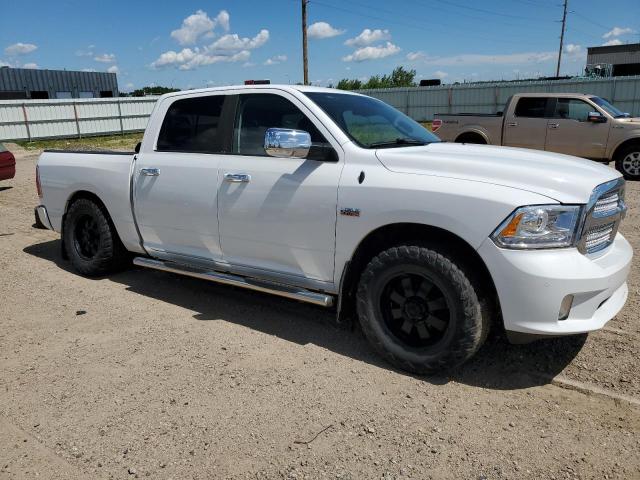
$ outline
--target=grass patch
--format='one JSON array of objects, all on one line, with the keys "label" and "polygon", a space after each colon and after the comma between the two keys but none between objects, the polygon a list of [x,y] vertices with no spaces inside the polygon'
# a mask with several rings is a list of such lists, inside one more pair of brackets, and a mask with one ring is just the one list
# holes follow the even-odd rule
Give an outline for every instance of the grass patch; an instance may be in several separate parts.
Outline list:
[{"label": "grass patch", "polygon": [[62,149],[71,150],[99,150],[103,149],[110,150],[129,150],[133,151],[137,143],[142,140],[143,133],[130,133],[122,135],[115,135],[77,138],[59,139],[47,139],[31,141],[32,142],[25,141],[15,142],[26,150]]}]

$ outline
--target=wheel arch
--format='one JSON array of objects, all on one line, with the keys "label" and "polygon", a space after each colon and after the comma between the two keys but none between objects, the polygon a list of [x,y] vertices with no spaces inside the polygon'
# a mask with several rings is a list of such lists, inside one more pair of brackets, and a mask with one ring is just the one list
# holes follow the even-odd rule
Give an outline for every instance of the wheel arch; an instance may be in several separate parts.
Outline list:
[{"label": "wheel arch", "polygon": [[[489,144],[489,140],[487,134],[481,130],[477,129],[471,129],[460,133],[455,139],[455,143],[466,143],[469,141],[466,139],[472,139],[481,140],[483,144]],[[481,143],[479,142],[468,142],[471,143]]]},{"label": "wheel arch", "polygon": [[623,150],[632,145],[638,145],[640,148],[640,135],[634,137],[626,139],[616,146],[612,154],[611,159],[612,161],[616,161]]},{"label": "wheel arch", "polygon": [[360,276],[371,259],[379,253],[389,248],[408,243],[437,247],[439,252],[453,259],[463,267],[473,285],[481,291],[483,295],[492,301],[499,312],[499,302],[496,288],[488,268],[479,254],[469,243],[459,236],[442,228],[424,224],[403,222],[384,225],[372,231],[360,241],[349,261],[345,264],[340,283],[338,306],[338,322],[344,321],[355,313],[354,300]]},{"label": "wheel arch", "polygon": [[115,231],[118,236],[118,241],[122,242],[120,235],[114,223],[110,213],[104,202],[100,198],[97,194],[88,190],[77,190],[70,195],[67,199],[62,217],[61,226],[61,251],[64,259],[68,259],[65,246],[64,235],[64,229],[67,212],[72,204],[81,199],[85,199],[90,200],[97,204],[103,211],[107,217],[107,219],[113,226]]}]

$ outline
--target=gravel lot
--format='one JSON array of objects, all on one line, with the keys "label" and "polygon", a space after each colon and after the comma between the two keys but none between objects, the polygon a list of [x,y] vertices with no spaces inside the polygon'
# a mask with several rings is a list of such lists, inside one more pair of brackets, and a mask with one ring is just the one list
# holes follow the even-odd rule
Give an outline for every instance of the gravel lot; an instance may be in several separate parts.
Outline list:
[{"label": "gravel lot", "polygon": [[[34,166],[38,152],[17,151],[17,176],[0,187],[0,478],[252,478],[379,478],[490,479],[517,478],[640,478],[640,323],[640,278],[637,260],[631,276],[629,300],[624,310],[602,331],[589,335],[514,347],[494,336],[472,362],[446,376],[416,377],[394,370],[371,353],[360,332],[335,329],[329,312],[303,304],[154,271],[135,269],[94,281],[75,275],[61,258],[58,234],[32,228],[35,204]],[[640,183],[629,183],[627,196],[630,212],[622,227],[625,235],[640,252]]]}]

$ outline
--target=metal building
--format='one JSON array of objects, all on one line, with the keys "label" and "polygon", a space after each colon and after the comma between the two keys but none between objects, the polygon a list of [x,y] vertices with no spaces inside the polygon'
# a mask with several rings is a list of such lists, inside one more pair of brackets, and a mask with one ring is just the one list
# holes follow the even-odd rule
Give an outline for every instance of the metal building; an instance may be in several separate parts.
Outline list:
[{"label": "metal building", "polygon": [[0,67],[0,99],[58,99],[81,98],[97,98],[118,97],[117,77],[115,73],[36,69],[27,69],[4,67]]},{"label": "metal building", "polygon": [[588,48],[587,64],[587,71],[597,71],[608,72],[604,76],[619,76],[640,75],[640,42],[633,44],[628,44],[607,46],[591,47]]}]

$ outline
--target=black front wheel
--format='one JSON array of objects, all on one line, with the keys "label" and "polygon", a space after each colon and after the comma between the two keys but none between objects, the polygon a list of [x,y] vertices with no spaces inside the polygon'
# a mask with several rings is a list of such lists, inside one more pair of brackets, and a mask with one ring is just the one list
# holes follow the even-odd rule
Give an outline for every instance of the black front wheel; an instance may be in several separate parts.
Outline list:
[{"label": "black front wheel", "polygon": [[84,276],[100,276],[116,271],[126,266],[129,257],[128,253],[122,244],[113,225],[104,209],[94,201],[82,198],[76,201],[69,207],[64,223],[64,241],[67,254],[75,269]]},{"label": "black front wheel", "polygon": [[640,180],[640,143],[624,148],[618,155],[615,162],[616,169],[622,173],[625,179],[630,180]]},{"label": "black front wheel", "polygon": [[480,347],[487,335],[489,326],[489,318],[476,291],[463,271],[452,260],[431,249],[418,246],[399,246],[384,251],[372,259],[361,276],[357,296],[358,315],[365,335],[379,353],[398,368],[417,373],[424,373],[456,366],[470,358]]}]

